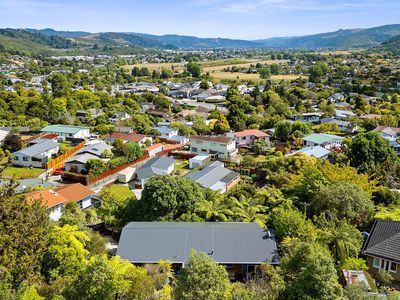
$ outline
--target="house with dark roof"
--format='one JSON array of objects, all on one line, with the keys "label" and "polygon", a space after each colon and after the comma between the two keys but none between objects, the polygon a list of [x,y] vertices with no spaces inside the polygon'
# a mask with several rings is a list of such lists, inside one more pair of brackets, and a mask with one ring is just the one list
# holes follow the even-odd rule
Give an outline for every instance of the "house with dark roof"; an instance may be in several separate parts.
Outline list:
[{"label": "house with dark roof", "polygon": [[136,174],[136,180],[135,185],[138,187],[143,187],[148,179],[153,176],[158,175],[168,175],[172,173],[174,169],[174,164],[175,160],[170,157],[161,156],[159,157],[154,157],[149,160],[139,168],[137,169]]},{"label": "house with dark roof", "polygon": [[400,282],[400,221],[380,220],[376,220],[371,230],[370,235],[365,244],[362,250],[362,254],[366,256],[367,265],[372,273],[375,273],[382,269],[390,273],[393,277],[395,281]]},{"label": "house with dark roof", "polygon": [[192,249],[206,254],[217,262],[225,266],[232,280],[245,280],[257,271],[262,262],[268,262],[273,265],[279,265],[279,255],[273,231],[259,227],[257,223],[221,222],[130,222],[123,228],[118,248],[117,255],[135,264],[157,264],[160,259],[171,261],[174,270],[178,272],[188,261],[189,254]]},{"label": "house with dark roof", "polygon": [[240,177],[239,173],[230,170],[224,167],[224,163],[219,161],[215,161],[201,170],[190,173],[187,176],[188,179],[193,181],[201,185],[202,187],[211,189],[218,192],[222,193],[226,192],[240,181]]},{"label": "house with dark roof", "polygon": [[122,122],[123,121],[130,119],[131,117],[127,112],[119,111],[113,115],[113,116],[108,119],[111,123],[116,124],[118,124]]},{"label": "house with dark roof", "polygon": [[235,157],[238,152],[235,141],[232,137],[222,136],[190,136],[190,152],[197,154],[216,154],[219,158],[226,159],[230,158]]}]

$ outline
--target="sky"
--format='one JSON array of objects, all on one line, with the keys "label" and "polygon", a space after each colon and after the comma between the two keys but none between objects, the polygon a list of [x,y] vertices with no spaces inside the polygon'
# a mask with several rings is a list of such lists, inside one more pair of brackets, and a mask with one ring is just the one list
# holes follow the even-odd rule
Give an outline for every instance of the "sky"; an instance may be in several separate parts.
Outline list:
[{"label": "sky", "polygon": [[189,35],[201,37],[218,37],[248,39],[257,39],[281,36],[292,36],[326,32],[342,29],[373,27],[388,24],[400,24],[400,0],[273,0],[148,0],[144,1],[132,0],[13,0],[0,0],[0,28],[52,28],[58,30],[100,32],[112,31],[117,32],[136,32],[154,34],[174,34]]}]

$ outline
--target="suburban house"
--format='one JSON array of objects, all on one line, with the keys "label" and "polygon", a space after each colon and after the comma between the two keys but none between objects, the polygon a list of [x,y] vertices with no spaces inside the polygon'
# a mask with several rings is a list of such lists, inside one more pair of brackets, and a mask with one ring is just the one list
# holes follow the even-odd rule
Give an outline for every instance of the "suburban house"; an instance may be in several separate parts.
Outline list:
[{"label": "suburban house", "polygon": [[400,137],[400,127],[399,127],[379,126],[378,127],[374,129],[374,131],[379,132],[381,136],[385,138],[390,140],[394,140]]},{"label": "suburban house", "polygon": [[303,137],[303,145],[306,147],[310,147],[319,146],[323,147],[327,149],[338,148],[340,148],[344,139],[345,138],[335,135],[320,133],[313,133]]},{"label": "suburban house", "polygon": [[361,253],[366,256],[366,259],[370,272],[375,273],[382,269],[391,274],[396,282],[400,282],[400,221],[380,220],[375,220],[374,224],[371,230],[370,236],[364,245]]},{"label": "suburban house", "polygon": [[358,284],[360,283],[364,284],[368,291],[372,290],[371,289],[370,285],[363,270],[342,270],[342,281],[344,284],[346,286],[354,284]]},{"label": "suburban house", "polygon": [[90,137],[90,128],[81,126],[63,125],[48,125],[41,130],[41,132],[52,133],[57,134],[59,137],[70,138],[84,139]]},{"label": "suburban house", "polygon": [[76,202],[83,209],[87,208],[92,206],[92,197],[95,193],[93,191],[79,183],[74,184],[66,185],[53,190],[34,191],[26,194],[25,198],[31,201],[39,200],[46,209],[49,215],[52,220],[58,221],[62,215],[62,207],[70,202]]},{"label": "suburban house", "polygon": [[279,265],[279,255],[273,231],[259,227],[257,223],[221,222],[130,222],[123,228],[118,248],[116,254],[132,263],[140,265],[145,264],[157,264],[161,259],[170,261],[175,272],[179,273],[188,261],[191,250],[202,252],[226,267],[231,280],[245,280],[251,278],[259,269],[260,263],[267,262],[273,265]]},{"label": "suburban house", "polygon": [[225,193],[231,188],[239,182],[240,178],[239,173],[230,170],[224,167],[224,163],[219,161],[215,161],[203,169],[199,171],[192,172],[187,175],[187,178],[192,181],[196,182],[205,188],[209,188],[212,190],[217,191],[221,193]]},{"label": "suburban house", "polygon": [[203,167],[211,161],[211,156],[207,155],[197,155],[194,157],[189,159],[189,168],[192,169],[197,168],[201,168]]},{"label": "suburban house", "polygon": [[264,140],[266,143],[268,150],[270,147],[270,141],[269,137],[271,137],[266,133],[260,130],[254,129],[248,129],[250,130],[246,130],[238,132],[234,132],[233,135],[235,140],[238,147],[251,147],[254,141],[257,140]]},{"label": "suburban house", "polygon": [[114,124],[117,124],[121,122],[131,118],[131,116],[126,112],[118,111],[120,112],[116,112],[113,116],[109,118],[109,121]]},{"label": "suburban house", "polygon": [[126,143],[129,142],[135,142],[142,146],[144,145],[146,141],[150,142],[151,145],[152,141],[152,137],[147,136],[142,134],[130,133],[116,132],[112,132],[114,133],[108,134],[105,138],[106,142],[110,143],[110,144],[114,143],[117,139],[119,139]]},{"label": "suburban house", "polygon": [[109,145],[104,142],[97,142],[99,143],[88,144],[83,148],[76,152],[77,155],[88,154],[94,155],[98,157],[96,158],[102,158],[102,153],[103,155],[104,151],[109,151],[114,148],[112,147],[114,146]]},{"label": "suburban house", "polygon": [[336,124],[341,132],[348,133],[353,133],[359,130],[359,128],[358,126],[354,126],[351,122],[347,121],[339,120],[332,118],[327,117],[320,120],[321,124],[327,123],[330,124]]},{"label": "suburban house", "polygon": [[234,138],[223,136],[190,136],[190,152],[197,154],[216,154],[220,158],[226,159],[234,157],[238,152]]},{"label": "suburban house", "polygon": [[164,149],[164,145],[160,143],[159,143],[152,145],[145,148],[145,152],[147,152],[150,157],[153,157],[158,153],[162,152]]},{"label": "suburban house", "polygon": [[323,113],[319,112],[309,112],[311,113],[296,114],[291,116],[292,121],[309,122],[315,124],[319,123],[323,115]]},{"label": "suburban house", "polygon": [[98,108],[90,108],[92,109],[84,110],[77,110],[76,115],[76,117],[82,121],[84,121],[90,118],[95,119],[100,116],[104,114],[103,110]]},{"label": "suburban house", "polygon": [[136,170],[136,180],[135,185],[138,187],[144,187],[147,180],[151,177],[155,175],[167,175],[171,174],[174,170],[174,164],[175,160],[173,158],[162,156],[158,157],[154,157],[149,160],[144,164]]},{"label": "suburban house", "polygon": [[166,126],[158,126],[154,127],[154,129],[159,132],[162,138],[170,139],[173,135],[174,136],[178,135],[178,129],[171,128]]},{"label": "suburban house", "polygon": [[52,156],[57,154],[59,150],[59,144],[51,140],[45,139],[38,141],[38,143],[28,147],[15,152],[12,154],[13,160],[13,165],[21,166],[26,167],[30,167],[45,168],[48,161]]},{"label": "suburban house", "polygon": [[335,112],[335,116],[333,116],[337,119],[343,120],[347,120],[349,118],[357,116],[354,112],[346,110],[342,110],[336,109]]},{"label": "suburban house", "polygon": [[317,158],[318,159],[327,159],[330,152],[329,150],[323,147],[319,146],[309,146],[311,147],[306,147],[291,153],[291,154],[288,155],[294,155],[300,153]]},{"label": "suburban house", "polygon": [[99,159],[99,157],[95,155],[86,153],[87,154],[84,154],[76,155],[70,158],[65,161],[64,166],[65,171],[70,172],[76,173],[80,173],[84,171],[86,171],[86,162],[91,159]]}]

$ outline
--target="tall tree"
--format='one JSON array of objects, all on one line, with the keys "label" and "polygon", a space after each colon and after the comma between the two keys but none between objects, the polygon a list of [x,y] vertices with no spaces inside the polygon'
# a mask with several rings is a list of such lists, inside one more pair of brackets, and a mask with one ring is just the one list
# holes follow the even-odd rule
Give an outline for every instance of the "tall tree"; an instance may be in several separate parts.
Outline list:
[{"label": "tall tree", "polygon": [[224,266],[219,265],[204,253],[197,253],[193,249],[189,256],[189,260],[182,272],[182,274],[178,277],[174,292],[175,299],[196,300],[200,299],[209,300],[217,300],[230,299],[231,289],[229,278]]}]

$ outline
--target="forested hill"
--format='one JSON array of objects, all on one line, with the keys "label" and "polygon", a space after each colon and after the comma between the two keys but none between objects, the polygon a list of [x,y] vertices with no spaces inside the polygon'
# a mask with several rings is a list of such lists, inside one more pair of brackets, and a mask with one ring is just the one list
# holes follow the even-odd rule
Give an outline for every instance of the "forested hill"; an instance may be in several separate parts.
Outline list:
[{"label": "forested hill", "polygon": [[395,24],[393,25],[388,25],[365,29],[352,29],[340,30],[333,32],[312,35],[293,37],[282,37],[259,40],[256,41],[266,46],[270,47],[289,48],[339,48],[343,49],[350,48],[360,48],[376,46],[383,42],[387,41],[393,37],[400,34],[400,24]]},{"label": "forested hill", "polygon": [[25,30],[19,29],[10,29],[0,29],[0,52],[7,52],[13,54],[31,55],[42,54],[49,54],[53,52],[53,49],[65,49],[72,48],[76,43],[73,41],[62,37],[56,36],[50,36],[37,33],[33,33]]},{"label": "forested hill", "polygon": [[383,43],[379,46],[375,48],[382,51],[394,52],[392,53],[396,54],[400,54],[400,34]]}]

